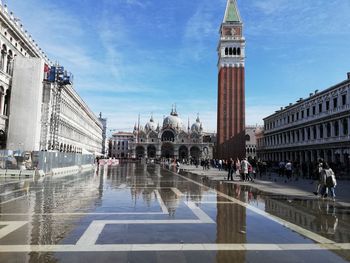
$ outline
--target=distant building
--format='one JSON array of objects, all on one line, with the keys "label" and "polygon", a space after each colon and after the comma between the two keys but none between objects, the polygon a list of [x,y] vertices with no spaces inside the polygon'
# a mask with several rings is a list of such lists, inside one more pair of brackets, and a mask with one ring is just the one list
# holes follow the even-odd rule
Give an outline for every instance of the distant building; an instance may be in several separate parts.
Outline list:
[{"label": "distant building", "polygon": [[256,154],[257,149],[257,145],[256,136],[257,133],[260,133],[263,128],[262,126],[257,126],[246,126],[246,133],[245,137],[246,143],[246,157],[255,158],[257,157],[257,152]]},{"label": "distant building", "polygon": [[107,120],[106,118],[102,118],[102,113],[100,113],[99,118],[100,123],[101,121],[102,127],[102,152],[100,152],[104,155],[107,154],[106,147],[107,146],[106,143],[107,143],[106,140],[107,124]]},{"label": "distant building", "polygon": [[310,94],[308,98],[304,99],[300,98],[297,102],[279,110],[264,119],[264,133],[259,135],[258,144],[258,156],[264,160],[275,161],[282,161],[289,160],[302,163],[305,162],[314,162],[321,158],[331,163],[336,163],[343,166],[344,170],[349,171],[350,164],[350,74],[348,72],[347,79],[331,87],[320,92],[316,91]]},{"label": "distant building", "polygon": [[211,140],[211,135],[203,132],[203,126],[198,115],[195,122],[190,127],[190,123],[185,127],[175,108],[171,111],[170,115],[164,118],[162,127],[158,123],[158,126],[154,121],[152,116],[149,122],[144,127],[140,125],[135,125],[133,133],[134,139],[131,145],[132,158],[173,158],[183,160],[195,160],[213,158],[213,142],[207,142]]},{"label": "distant building", "polygon": [[1,49],[0,64],[0,147],[15,150],[24,150],[31,151],[40,150],[44,151],[51,150],[66,152],[89,153],[101,153],[102,147],[102,125],[96,116],[79,96],[72,86],[72,77],[61,67],[52,63],[38,46],[13,14],[8,11],[6,6],[0,3],[0,45]]},{"label": "distant building", "polygon": [[131,157],[131,153],[130,144],[134,141],[134,137],[133,133],[129,132],[118,132],[113,134],[109,141],[109,157],[118,158],[129,158]]}]

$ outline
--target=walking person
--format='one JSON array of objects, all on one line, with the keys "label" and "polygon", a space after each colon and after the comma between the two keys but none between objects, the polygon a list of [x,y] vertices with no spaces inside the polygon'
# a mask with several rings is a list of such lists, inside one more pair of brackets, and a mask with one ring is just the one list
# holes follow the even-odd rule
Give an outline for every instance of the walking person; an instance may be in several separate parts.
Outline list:
[{"label": "walking person", "polygon": [[323,169],[323,165],[324,161],[321,159],[319,159],[318,163],[317,172],[317,176],[316,187],[315,192],[313,192],[316,196],[320,193],[320,189],[322,185],[322,182],[321,173]]},{"label": "walking person", "polygon": [[329,166],[327,162],[324,162],[322,167],[321,176],[322,187],[321,194],[323,198],[327,197],[329,191],[331,196],[334,201],[336,196],[335,193],[335,188],[337,184],[337,183],[334,172],[333,171]]},{"label": "walking person", "polygon": [[229,180],[233,181],[233,177],[234,167],[235,166],[234,162],[232,158],[230,158],[227,164],[228,166],[228,173],[227,180]]},{"label": "walking person", "polygon": [[288,161],[285,166],[286,175],[288,180],[290,180],[292,176],[292,163],[289,161]]},{"label": "walking person", "polygon": [[253,170],[253,169],[252,165],[248,162],[248,173],[246,177],[247,182],[248,181],[250,181],[254,182],[254,180],[252,176]]},{"label": "walking person", "polygon": [[247,158],[244,158],[241,162],[241,169],[242,177],[242,181],[246,181],[247,180],[248,170],[248,166],[250,165],[248,161],[247,162]]}]

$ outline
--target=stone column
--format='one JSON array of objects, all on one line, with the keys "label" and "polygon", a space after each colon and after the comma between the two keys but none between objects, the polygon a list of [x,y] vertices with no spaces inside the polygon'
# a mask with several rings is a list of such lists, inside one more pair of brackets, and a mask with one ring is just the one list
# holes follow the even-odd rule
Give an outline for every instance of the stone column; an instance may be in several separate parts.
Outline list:
[{"label": "stone column", "polygon": [[331,149],[331,162],[335,162],[335,150],[333,149]]},{"label": "stone column", "polygon": [[156,156],[157,158],[161,158],[161,144],[160,143],[156,145]]},{"label": "stone column", "polygon": [[316,135],[317,138],[315,139],[320,139],[320,125],[323,125],[321,124],[319,125],[317,125],[316,127],[316,131],[317,137]]},{"label": "stone column", "polygon": [[335,127],[334,123],[336,122],[332,121],[330,122],[331,128],[331,137],[334,137],[335,135]]}]

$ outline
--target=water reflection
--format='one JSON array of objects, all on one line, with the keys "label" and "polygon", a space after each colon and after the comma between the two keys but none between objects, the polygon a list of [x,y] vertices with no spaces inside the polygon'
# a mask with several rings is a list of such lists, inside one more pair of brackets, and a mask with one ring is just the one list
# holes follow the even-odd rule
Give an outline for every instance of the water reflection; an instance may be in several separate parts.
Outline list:
[{"label": "water reflection", "polygon": [[[333,202],[317,199],[294,199],[283,196],[267,194],[257,190],[253,187],[209,181],[203,181],[200,176],[182,172],[186,177],[201,184],[196,184],[173,174],[157,165],[123,164],[115,167],[101,166],[95,172],[59,178],[46,178],[42,181],[28,181],[0,186],[1,193],[23,189],[7,196],[0,196],[0,203],[25,194],[24,200],[0,204],[0,221],[22,220],[30,222],[13,237],[0,239],[0,245],[9,244],[75,244],[89,223],[97,218],[81,213],[91,213],[123,211],[128,212],[140,211],[145,212],[160,212],[158,192],[169,213],[168,215],[158,215],[157,219],[162,218],[182,219],[184,215],[193,218],[187,207],[183,205],[183,201],[192,201],[199,205],[218,224],[191,226],[191,231],[203,231],[207,239],[200,242],[207,242],[223,244],[229,244],[233,243],[244,244],[250,241],[247,228],[249,213],[245,207],[233,203],[227,204],[229,200],[215,193],[218,191],[252,205],[269,213],[326,237],[337,242],[348,243],[350,238],[349,211]],[[22,256],[20,262],[54,262],[65,261],[56,253],[30,253]],[[232,262],[232,251],[217,251],[215,261],[220,262]],[[244,262],[248,260],[248,252],[242,251],[235,251],[235,262]],[[177,188],[185,196],[178,196],[171,188]],[[22,213],[22,215],[12,216],[8,213]],[[75,214],[68,216],[57,215],[60,213]]]},{"label": "water reflection", "polygon": [[[220,202],[226,202],[228,200],[218,195],[217,198],[217,234],[216,243],[224,244],[229,243],[227,244],[234,243],[245,244],[247,240],[246,235],[246,208],[238,205],[234,205],[220,204]],[[218,184],[217,190],[231,196],[235,196],[237,198],[244,198],[244,191],[241,191],[240,185],[236,185],[232,184],[228,185],[222,184]],[[232,261],[232,251],[217,251],[217,262],[228,262]],[[237,251],[235,254],[235,262],[245,262],[246,255],[246,251]]]}]

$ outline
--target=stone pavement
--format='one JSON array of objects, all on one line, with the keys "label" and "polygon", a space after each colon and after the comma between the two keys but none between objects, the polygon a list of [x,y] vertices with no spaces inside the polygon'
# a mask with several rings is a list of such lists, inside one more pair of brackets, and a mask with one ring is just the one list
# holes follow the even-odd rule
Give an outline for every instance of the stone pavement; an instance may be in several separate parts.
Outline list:
[{"label": "stone pavement", "polygon": [[[234,177],[234,181],[227,181],[227,171],[223,170],[219,171],[219,169],[215,168],[210,168],[209,170],[205,170],[200,166],[196,167],[192,165],[181,165],[179,169],[195,174],[200,175],[214,181],[222,181],[225,183],[238,183],[242,185],[248,185],[253,187],[261,191],[274,194],[279,194],[294,197],[314,198],[318,198],[313,193],[316,187],[316,182],[312,180],[308,179],[300,179],[296,181],[293,178],[290,182],[284,177],[280,177],[275,173],[269,172],[261,178],[258,175],[254,182],[242,182],[238,176]],[[346,180],[338,180],[336,190],[336,202],[341,205],[345,206],[350,207],[350,181]]]}]

